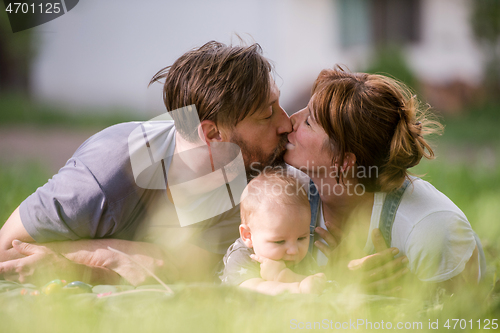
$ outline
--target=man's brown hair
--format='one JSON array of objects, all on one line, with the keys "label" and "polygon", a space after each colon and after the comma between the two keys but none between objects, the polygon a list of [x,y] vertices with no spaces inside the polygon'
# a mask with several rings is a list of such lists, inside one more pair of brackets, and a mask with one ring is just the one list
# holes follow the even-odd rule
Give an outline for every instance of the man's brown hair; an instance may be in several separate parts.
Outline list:
[{"label": "man's brown hair", "polygon": [[[230,46],[214,41],[210,41],[202,46],[189,51],[176,60],[173,65],[163,68],[151,79],[150,84],[164,79],[163,96],[164,102],[168,112],[193,104],[196,108],[200,121],[209,120],[214,121],[216,125],[231,129],[240,121],[265,106],[270,95],[272,65],[262,54],[262,50],[259,44],[255,43],[249,46]],[[189,140],[194,141],[197,137],[197,132],[182,133],[182,129],[178,128],[182,135]],[[176,119],[173,114],[176,124],[185,121],[185,119]],[[194,128],[193,124],[188,124],[185,128]]]}]

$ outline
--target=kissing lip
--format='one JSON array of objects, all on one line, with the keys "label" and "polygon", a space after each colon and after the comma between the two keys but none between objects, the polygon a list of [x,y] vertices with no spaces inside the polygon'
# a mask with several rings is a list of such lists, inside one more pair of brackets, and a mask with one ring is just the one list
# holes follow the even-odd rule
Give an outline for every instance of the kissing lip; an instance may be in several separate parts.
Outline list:
[{"label": "kissing lip", "polygon": [[293,141],[295,133],[293,132],[292,132],[287,135],[287,146],[290,145],[295,147],[294,140]]}]

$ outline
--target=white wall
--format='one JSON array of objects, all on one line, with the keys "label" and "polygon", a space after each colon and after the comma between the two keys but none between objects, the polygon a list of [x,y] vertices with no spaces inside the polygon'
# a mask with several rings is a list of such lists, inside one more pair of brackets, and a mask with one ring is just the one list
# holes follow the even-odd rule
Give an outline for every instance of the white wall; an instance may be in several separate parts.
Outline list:
[{"label": "white wall", "polygon": [[[282,79],[277,81],[282,91],[282,104],[287,104],[308,88],[321,69],[339,63],[345,64],[355,71],[370,59],[369,45],[342,50],[335,0],[214,0],[210,1],[196,0],[177,1],[169,0],[82,0],[73,10],[55,20],[36,28],[36,34],[39,38],[40,51],[34,65],[33,91],[41,99],[59,102],[76,110],[86,106],[97,107],[125,106],[141,113],[156,114],[163,111],[160,85],[147,89],[150,78],[160,69],[170,64],[185,51],[213,39],[229,43],[237,32],[250,41],[249,34],[263,47],[265,55],[275,62],[277,72]],[[431,81],[448,81],[456,77],[478,81],[481,77],[480,53],[473,41],[468,23],[467,0],[424,0],[423,44],[409,48],[409,59],[418,76]]]},{"label": "white wall", "polygon": [[86,106],[106,106],[117,105],[128,106],[140,112],[147,112],[161,104],[161,95],[158,89],[151,91],[146,90],[150,78],[160,69],[173,63],[176,58],[186,51],[213,39],[228,43],[233,36],[232,32],[249,33],[264,47],[267,56],[272,57],[275,26],[271,11],[262,10],[266,1],[237,2],[225,0],[211,1],[177,1],[147,0],[138,2],[127,0],[83,0],[74,9],[63,16],[38,28],[38,34],[41,38],[41,50],[34,67],[34,90],[39,98],[61,101],[77,107]]},{"label": "white wall", "polygon": [[471,0],[422,0],[423,7],[422,40],[420,44],[410,48],[408,53],[410,65],[421,79],[436,84],[445,84],[455,80],[459,80],[474,85],[481,81],[483,74],[483,59],[479,45],[475,42],[472,30],[469,23],[471,8]]},{"label": "white wall", "polygon": [[278,78],[284,102],[293,98],[295,88],[301,86],[305,80],[310,82],[323,66],[331,65],[335,62],[330,45],[323,40],[333,40],[335,34],[329,21],[333,12],[330,0],[314,0],[309,2],[294,0],[231,1],[227,0],[205,1],[200,0],[178,1],[148,0],[139,2],[124,0],[86,0],[80,2],[74,9],[63,16],[37,28],[39,38],[40,52],[34,66],[34,92],[39,98],[59,102],[78,109],[85,106],[126,106],[138,111],[149,113],[163,111],[160,86],[146,89],[149,79],[160,69],[170,64],[185,51],[213,39],[228,43],[235,39],[234,32],[239,33],[247,40],[251,40],[248,33],[263,47],[265,55],[275,62],[276,69],[282,80]]}]

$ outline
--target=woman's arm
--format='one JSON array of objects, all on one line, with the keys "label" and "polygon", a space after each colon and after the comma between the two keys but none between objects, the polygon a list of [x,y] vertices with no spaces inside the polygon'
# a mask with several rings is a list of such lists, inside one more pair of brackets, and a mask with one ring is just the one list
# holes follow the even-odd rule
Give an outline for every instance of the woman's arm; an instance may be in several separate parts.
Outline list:
[{"label": "woman's arm", "polygon": [[479,266],[479,252],[477,244],[471,256],[466,264],[464,269],[461,273],[454,277],[446,281],[437,284],[437,286],[443,288],[450,293],[454,293],[462,290],[464,286],[478,285],[480,271]]},{"label": "woman's arm", "polygon": [[409,267],[419,280],[433,284],[446,285],[450,287],[454,284],[462,284],[477,285],[480,272],[479,250],[476,237],[469,223],[463,215],[452,211],[439,211],[428,215],[415,224],[406,238],[404,248],[409,260]]}]

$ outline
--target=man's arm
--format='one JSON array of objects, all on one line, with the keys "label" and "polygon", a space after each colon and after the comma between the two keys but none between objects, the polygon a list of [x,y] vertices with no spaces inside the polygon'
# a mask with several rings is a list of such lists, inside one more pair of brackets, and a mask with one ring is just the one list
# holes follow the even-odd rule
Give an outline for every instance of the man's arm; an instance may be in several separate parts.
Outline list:
[{"label": "man's arm", "polygon": [[34,240],[28,233],[22,224],[19,212],[19,207],[14,211],[0,230],[0,262],[16,259],[24,257],[12,247],[12,241],[16,239],[25,242],[34,242]]},{"label": "man's arm", "polygon": [[[211,279],[213,269],[220,260],[222,255],[211,253],[187,242],[179,243],[173,248],[167,250],[155,244],[115,239],[93,239],[36,244],[23,226],[18,207],[0,230],[0,276],[7,274],[11,279],[19,280],[19,271],[29,274],[26,278],[36,275],[48,258],[56,265],[49,265],[58,272],[72,271],[85,272],[86,276],[94,277],[91,281],[93,285],[99,283],[112,284],[119,283],[121,277],[130,283],[136,285],[157,282],[145,270],[126,257],[109,250],[108,246],[132,256],[135,260],[140,262],[164,281],[182,280],[187,281],[198,281]],[[21,246],[13,247],[12,242],[16,239],[27,243]]]},{"label": "man's arm", "polygon": [[[151,277],[141,268],[136,265],[128,258],[108,250],[108,246],[129,254],[139,261],[151,270],[164,278],[176,274],[172,267],[168,267],[168,274],[162,274],[167,270],[161,270],[164,266],[166,255],[157,245],[113,239],[66,241],[41,244],[29,244],[35,241],[27,232],[22,223],[18,207],[12,214],[0,230],[0,263],[0,274],[7,278],[24,282],[32,280],[36,280],[56,274],[74,277],[78,277],[94,283],[118,283],[121,277],[134,285],[145,283],[151,281]],[[14,240],[25,242],[13,247]]]}]

